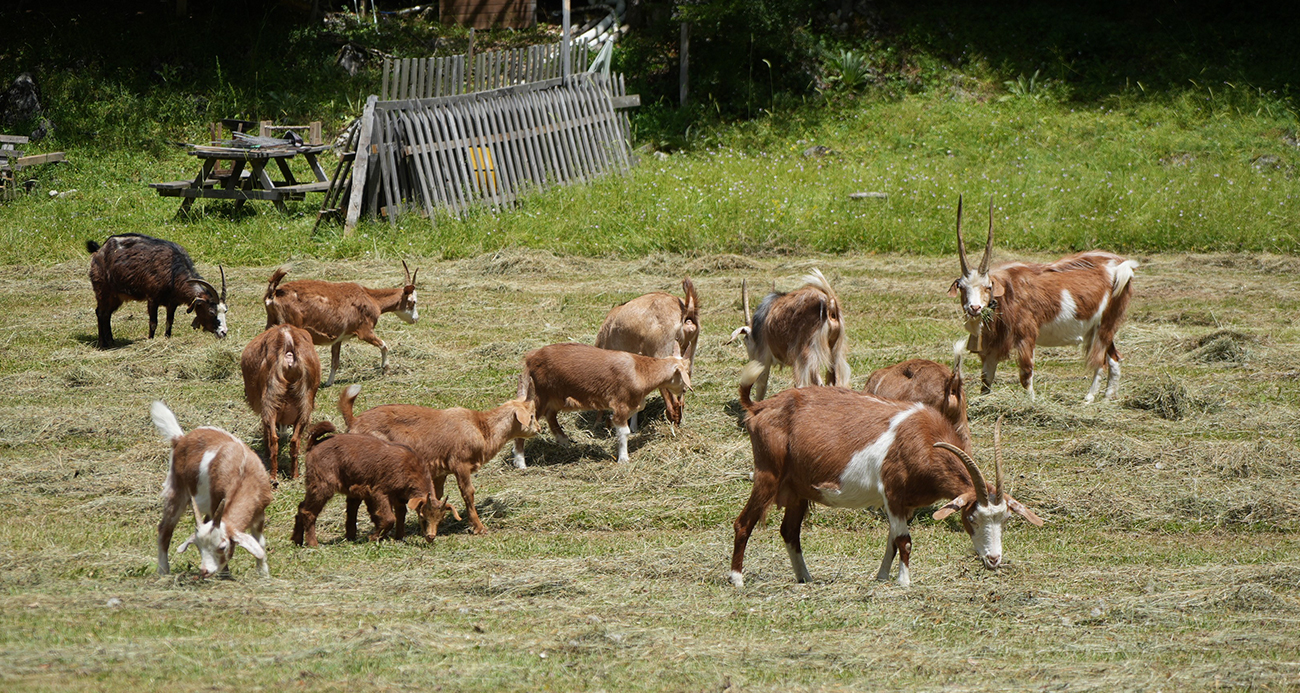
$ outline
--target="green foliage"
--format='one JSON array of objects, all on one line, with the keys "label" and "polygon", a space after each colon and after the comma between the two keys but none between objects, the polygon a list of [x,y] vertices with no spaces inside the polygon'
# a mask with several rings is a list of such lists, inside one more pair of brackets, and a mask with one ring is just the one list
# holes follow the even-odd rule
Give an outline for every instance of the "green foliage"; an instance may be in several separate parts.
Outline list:
[{"label": "green foliage", "polygon": [[837,87],[850,91],[857,91],[866,85],[874,75],[874,71],[867,56],[863,53],[850,50],[841,50],[837,51],[826,51],[823,58],[824,65],[825,81]]}]

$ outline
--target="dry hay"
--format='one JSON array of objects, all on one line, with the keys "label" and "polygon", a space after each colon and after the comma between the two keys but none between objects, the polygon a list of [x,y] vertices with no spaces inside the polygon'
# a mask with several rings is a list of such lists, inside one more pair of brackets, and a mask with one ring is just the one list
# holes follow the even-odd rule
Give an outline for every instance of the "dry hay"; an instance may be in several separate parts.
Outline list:
[{"label": "dry hay", "polygon": [[1167,374],[1161,378],[1133,386],[1133,393],[1123,401],[1123,406],[1130,409],[1149,411],[1166,420],[1179,421],[1196,414],[1212,413],[1220,410],[1223,405],[1220,399],[1191,392],[1180,382]]},{"label": "dry hay", "polygon": [[1189,357],[1198,362],[1212,364],[1221,363],[1237,365],[1245,365],[1252,355],[1249,345],[1260,343],[1259,338],[1233,330],[1221,329],[1188,342],[1185,347],[1189,353]]}]

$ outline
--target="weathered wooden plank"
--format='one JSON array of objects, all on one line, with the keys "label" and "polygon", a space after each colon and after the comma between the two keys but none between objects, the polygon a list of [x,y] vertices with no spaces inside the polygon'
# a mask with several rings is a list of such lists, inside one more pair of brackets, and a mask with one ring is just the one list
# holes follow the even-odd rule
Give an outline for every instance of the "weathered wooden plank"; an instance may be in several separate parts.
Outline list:
[{"label": "weathered wooden plank", "polygon": [[[449,211],[453,208],[447,196],[448,190],[447,172],[444,163],[438,153],[432,151],[423,155],[426,159],[426,169],[430,172],[429,191],[432,196],[432,203],[440,208]],[[433,114],[427,109],[420,109],[416,114],[415,125],[423,142],[431,144],[434,140],[434,132],[430,125]]]},{"label": "weathered wooden plank", "polygon": [[[426,171],[425,160],[420,154],[406,156],[413,173],[414,193],[423,204],[427,216],[433,215],[431,183],[432,178],[431,171]],[[399,121],[406,134],[408,142],[415,143],[420,141],[416,128],[412,121],[413,112],[401,112]]]},{"label": "weathered wooden plank", "polygon": [[366,188],[375,108],[377,101],[376,97],[370,95],[366,102],[360,124],[356,154],[353,170],[352,189],[345,219],[344,236],[351,236],[359,219]]},{"label": "weathered wooden plank", "polygon": [[[448,176],[448,198],[454,200],[454,206],[457,211],[465,209],[471,201],[468,194],[471,184],[468,179],[460,153],[442,149],[433,152],[444,160]],[[456,138],[457,134],[451,123],[454,116],[445,108],[430,109],[434,117],[430,124],[435,126],[439,140],[452,140]]]},{"label": "weathered wooden plank", "polygon": [[499,185],[494,171],[496,162],[491,156],[490,144],[484,134],[484,123],[479,119],[474,111],[472,102],[454,105],[465,114],[465,124],[472,143],[470,151],[473,158],[471,160],[476,162],[479,181],[483,192],[484,198],[490,201],[494,207],[500,208],[502,204],[499,192]]},{"label": "weathered wooden plank", "polygon": [[461,176],[462,191],[467,201],[483,199],[484,193],[475,172],[472,149],[468,133],[468,124],[465,119],[457,104],[448,104],[441,109],[447,116],[445,121],[454,140],[462,140],[464,144],[448,151],[448,155],[454,158]]},{"label": "weathered wooden plank", "polygon": [[7,144],[29,144],[30,138],[26,136],[8,135],[0,134],[0,143]]}]

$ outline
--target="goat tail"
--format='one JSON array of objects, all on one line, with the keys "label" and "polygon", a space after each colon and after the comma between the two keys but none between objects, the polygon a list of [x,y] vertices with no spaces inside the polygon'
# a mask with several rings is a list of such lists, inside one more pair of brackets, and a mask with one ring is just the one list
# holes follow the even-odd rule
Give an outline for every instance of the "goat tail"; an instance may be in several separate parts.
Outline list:
[{"label": "goat tail", "polygon": [[93,254],[97,252],[101,247],[99,243],[93,240],[87,240],[85,246],[87,249],[88,253]]},{"label": "goat tail", "polygon": [[962,371],[964,364],[965,356],[967,352],[967,347],[969,336],[965,336],[955,341],[953,345],[953,370],[956,374],[959,380],[962,376]]},{"label": "goat tail", "polygon": [[1114,275],[1112,290],[1112,298],[1118,298],[1121,293],[1127,288],[1134,274],[1134,270],[1140,265],[1136,260],[1125,260],[1116,267]]},{"label": "goat tail", "polygon": [[325,438],[337,432],[333,424],[328,421],[322,421],[314,426],[310,431],[307,437],[304,448],[304,452],[308,453]]},{"label": "goat tail", "polygon": [[682,317],[686,320],[690,320],[698,324],[698,315],[699,301],[697,293],[693,283],[689,277],[684,277],[682,281],[682,286],[685,298],[685,315]]},{"label": "goat tail", "polygon": [[162,437],[168,441],[173,441],[184,436],[184,432],[174,414],[162,401],[154,401],[151,406],[150,411],[153,422]]},{"label": "goat tail", "polygon": [[354,403],[361,390],[360,384],[354,384],[346,388],[340,397],[338,404],[338,408],[349,431],[351,430],[355,419],[354,414]]},{"label": "goat tail", "polygon": [[275,294],[278,288],[279,283],[287,274],[287,269],[283,267],[279,267],[271,276],[268,281],[268,285],[264,297],[264,303],[268,318],[267,327],[283,322],[279,317],[275,302]]},{"label": "goat tail", "polygon": [[830,373],[829,384],[848,388],[851,377],[851,370],[847,360],[847,340],[845,334],[842,316],[837,297],[832,293],[829,297],[827,306],[826,325],[826,336],[829,355],[832,362],[828,364]]},{"label": "goat tail", "polygon": [[739,390],[739,403],[745,408],[747,412],[753,412],[757,406],[752,400],[750,395],[753,384],[757,381],[764,371],[766,367],[761,361],[751,360],[745,367],[742,372]]},{"label": "goat tail", "polygon": [[836,298],[836,294],[826,278],[819,269],[814,268],[802,278],[806,286],[811,286],[817,288],[828,295],[832,299]]}]

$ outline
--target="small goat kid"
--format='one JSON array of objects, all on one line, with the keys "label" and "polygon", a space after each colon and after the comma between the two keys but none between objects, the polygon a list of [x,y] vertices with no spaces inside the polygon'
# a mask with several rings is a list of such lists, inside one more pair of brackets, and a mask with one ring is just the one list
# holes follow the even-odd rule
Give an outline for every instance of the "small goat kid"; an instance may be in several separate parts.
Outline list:
[{"label": "small goat kid", "polygon": [[241,357],[241,367],[246,401],[254,412],[260,416],[267,448],[269,466],[272,473],[278,473],[279,427],[293,427],[290,442],[290,478],[297,478],[299,442],[314,410],[314,401],[319,386],[321,367],[310,336],[305,330],[289,325],[280,325],[266,330],[247,345]]},{"label": "small goat kid", "polygon": [[355,337],[378,347],[381,352],[381,371],[387,372],[388,345],[376,336],[373,330],[381,314],[391,312],[408,324],[417,322],[418,313],[415,283],[419,269],[412,274],[404,261],[405,282],[402,287],[390,289],[369,289],[354,283],[311,280],[298,280],[279,285],[288,272],[283,268],[277,269],[270,278],[264,298],[268,328],[278,324],[291,324],[310,332],[314,345],[331,345],[331,370],[324,386],[332,385],[339,367],[342,342]]},{"label": "small goat kid", "polygon": [[[625,352],[611,351],[583,344],[564,343],[551,345],[526,353],[517,398],[535,403],[538,418],[545,417],[552,433],[560,444],[567,445],[569,441],[556,418],[559,412],[609,410],[618,438],[618,462],[628,462],[627,439],[630,429],[628,421],[632,413],[643,409],[646,395],[657,389],[663,389],[677,397],[690,388],[690,363],[682,357],[656,358]],[[514,465],[520,469],[526,468],[523,441],[515,441]]]},{"label": "small goat kid", "polygon": [[336,494],[343,493],[347,499],[345,536],[350,542],[356,539],[358,509],[363,500],[374,526],[368,540],[379,541],[391,530],[395,539],[402,540],[405,535],[406,510],[415,510],[418,516],[421,534],[430,542],[434,541],[439,524],[448,509],[458,521],[461,517],[446,501],[435,496],[428,468],[411,448],[370,435],[356,434],[336,434],[333,424],[321,421],[311,430],[306,443],[307,458],[304,499],[299,505],[291,540],[299,546],[317,546],[316,520],[328,501]]},{"label": "small goat kid", "polygon": [[193,543],[200,553],[200,576],[205,577],[224,571],[238,545],[257,558],[260,575],[269,576],[263,531],[266,508],[272,500],[271,482],[258,457],[247,445],[226,431],[211,427],[200,427],[185,435],[173,413],[159,400],[151,405],[151,416],[158,431],[172,446],[168,475],[162,489],[163,515],[158,527],[158,574],[169,575],[168,551],[174,530],[187,505],[193,508],[197,529],[176,550],[181,554]]},{"label": "small goat kid", "polygon": [[1033,362],[1035,346],[1082,346],[1093,380],[1084,402],[1092,402],[1099,391],[1103,370],[1108,372],[1105,396],[1109,401],[1117,395],[1120,376],[1120,356],[1113,339],[1124,318],[1132,292],[1131,279],[1139,263],[1101,250],[1078,253],[1049,264],[1011,263],[989,271],[993,240],[993,208],[990,200],[989,230],[984,255],[977,268],[969,265],[962,230],[962,202],[959,196],[957,231],[962,276],[952,283],[948,295],[960,298],[968,334],[967,348],[981,357],[983,393],[991,391],[999,362],[1014,354],[1018,362],[1021,384],[1033,399]]},{"label": "small goat kid", "polygon": [[1043,521],[1004,491],[1000,449],[1000,424],[995,430],[997,477],[992,493],[952,425],[936,410],[921,404],[886,400],[840,388],[794,388],[757,404],[749,398],[750,385],[758,376],[758,368],[751,364],[742,378],[739,400],[748,413],[743,423],[750,434],[755,466],[750,500],[735,521],[735,542],[729,579],[737,587],[743,586],[743,556],[749,537],[771,503],[787,508],[780,530],[798,583],[812,580],[803,559],[800,537],[801,525],[811,502],[847,508],[883,508],[891,527],[877,579],[888,580],[895,554],[901,558],[897,581],[901,587],[910,584],[911,539],[907,524],[916,510],[946,498],[953,499],[933,515],[939,520],[958,510],[975,552],[987,569],[996,569],[1002,562],[1001,530],[1011,513],[1018,513],[1037,526]]},{"label": "small goat kid", "polygon": [[919,402],[936,409],[949,421],[962,439],[962,449],[971,450],[966,398],[961,371],[961,365],[966,341],[963,337],[954,346],[954,368],[926,359],[913,359],[874,371],[867,380],[862,392],[883,398],[907,402]]},{"label": "small goat kid", "polygon": [[728,344],[743,336],[749,360],[761,364],[763,368],[754,385],[755,400],[765,398],[770,370],[773,364],[791,366],[795,388],[823,384],[820,374],[824,369],[827,373],[826,384],[847,386],[852,373],[846,358],[848,345],[839,301],[833,289],[819,270],[815,269],[804,277],[805,286],[790,293],[770,293],[751,316],[746,283],[742,282],[742,295],[746,324],[733,332]]},{"label": "small goat kid", "polygon": [[510,440],[532,437],[539,429],[533,403],[516,400],[507,402],[489,411],[476,411],[460,408],[439,410],[411,405],[380,405],[355,416],[353,408],[361,387],[355,384],[348,387],[340,398],[338,407],[351,433],[369,434],[388,441],[405,445],[413,449],[426,466],[433,479],[435,497],[444,497],[444,483],[448,474],[455,477],[466,506],[466,512],[474,532],[480,534],[486,531],[475,509],[472,475]]},{"label": "small goat kid", "polygon": [[[619,305],[609,312],[596,337],[596,346],[603,349],[628,352],[657,358],[682,357],[687,361],[689,369],[693,361],[699,335],[698,296],[691,280],[685,277],[682,282],[685,299],[663,292],[650,293]],[[684,400],[662,388],[667,419],[674,424],[680,425],[684,408]],[[637,413],[633,412],[629,424],[631,432],[637,431]]]},{"label": "small goat kid", "polygon": [[109,237],[102,246],[92,240],[86,241],[86,248],[92,255],[89,275],[96,298],[96,312],[98,324],[98,349],[110,349],[113,345],[111,315],[126,301],[146,301],[149,318],[149,338],[154,339],[158,321],[158,307],[166,307],[165,337],[170,338],[177,305],[187,305],[187,313],[195,313],[192,327],[213,333],[220,339],[227,335],[226,281],[221,267],[222,288],[220,292],[200,276],[183,248],[172,242],[139,234],[122,234]]}]

